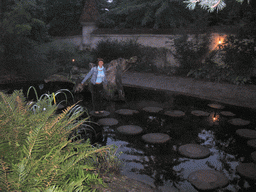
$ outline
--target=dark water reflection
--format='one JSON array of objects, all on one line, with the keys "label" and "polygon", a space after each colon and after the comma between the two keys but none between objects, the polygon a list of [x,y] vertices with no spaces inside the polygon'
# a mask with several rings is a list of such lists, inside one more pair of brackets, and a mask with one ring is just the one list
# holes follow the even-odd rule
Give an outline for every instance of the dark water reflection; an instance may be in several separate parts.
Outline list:
[{"label": "dark water reflection", "polygon": [[[254,150],[246,145],[246,141],[236,136],[235,131],[240,128],[247,128],[255,130],[256,125],[255,110],[227,105],[223,110],[233,112],[238,117],[252,122],[247,126],[232,126],[226,122],[233,117],[225,117],[219,114],[222,110],[209,108],[206,104],[213,103],[212,101],[199,99],[170,92],[147,90],[125,87],[126,101],[106,102],[105,110],[112,112],[109,117],[118,119],[119,123],[115,126],[104,126],[104,138],[101,144],[106,145],[116,144],[119,148],[118,151],[122,152],[120,159],[125,163],[121,170],[123,174],[156,187],[162,191],[187,191],[191,192],[198,191],[186,180],[191,172],[201,169],[210,169],[222,171],[229,179],[230,185],[218,191],[255,191],[255,182],[250,181],[239,176],[236,172],[236,166],[241,162],[252,162],[250,155]],[[194,143],[206,146],[210,149],[211,154],[208,158],[202,159],[192,159],[181,156],[177,151],[180,145]],[[164,144],[146,144],[141,138],[144,133],[165,133],[172,137],[170,141]],[[172,110],[179,110],[184,111],[186,115],[181,118],[174,118],[166,116],[161,112],[153,114],[143,112],[142,107],[163,107],[163,111]],[[140,135],[132,136],[126,136],[117,132],[116,128],[123,125],[137,125],[142,127],[144,131]],[[81,104],[88,108],[89,112],[92,109],[90,93],[84,93],[76,96],[76,100],[82,100]],[[139,110],[139,114],[128,116],[119,115],[114,112],[119,109],[134,109]],[[191,110],[202,110],[210,113],[209,117],[198,117],[191,115]],[[213,121],[213,116],[219,117],[217,121]],[[99,119],[92,119],[96,121]]]},{"label": "dark water reflection", "polygon": [[[217,109],[213,109],[207,106],[212,101],[190,97],[169,92],[165,92],[132,88],[125,88],[127,102],[107,102],[106,109],[111,112],[110,117],[118,119],[119,121],[118,125],[109,127],[110,126],[104,126],[104,136],[103,145],[109,145],[114,144],[119,147],[118,151],[123,153],[120,157],[126,165],[122,169],[123,174],[156,187],[163,191],[187,191],[192,192],[197,190],[186,180],[191,172],[201,169],[210,169],[222,171],[229,179],[230,183],[227,187],[218,191],[250,191],[255,189],[255,183],[240,177],[236,172],[236,167],[239,162],[252,162],[250,155],[254,150],[250,148],[246,145],[246,141],[241,139],[235,135],[235,131],[240,128],[244,128],[255,129],[255,110],[225,105],[223,110],[235,113],[237,117],[252,121],[248,126],[233,126],[227,123],[227,120],[233,118],[220,115],[221,110]],[[194,143],[207,146],[211,152],[210,157],[201,160],[191,159],[181,156],[178,152],[178,147],[189,143]],[[168,142],[164,144],[146,144],[141,138],[144,133],[167,133],[172,139]],[[155,114],[143,112],[141,108],[150,106],[161,107],[165,110],[182,110],[187,114],[181,118],[173,118],[166,116],[161,112]],[[122,125],[138,125],[142,127],[144,131],[140,135],[132,136],[127,136],[116,132],[116,128]],[[141,112],[132,116],[125,116],[116,114],[115,110],[128,108],[138,110]],[[190,114],[192,110],[202,110],[210,113],[209,117],[196,117]],[[90,108],[90,95],[84,95],[84,105]],[[213,116],[219,117],[217,121],[213,121]]]}]

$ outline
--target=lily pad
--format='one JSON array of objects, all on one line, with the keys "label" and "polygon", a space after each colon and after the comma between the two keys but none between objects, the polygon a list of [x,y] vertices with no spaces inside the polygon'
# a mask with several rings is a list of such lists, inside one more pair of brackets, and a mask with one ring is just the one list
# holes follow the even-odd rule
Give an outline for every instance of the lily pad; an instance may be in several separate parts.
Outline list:
[{"label": "lily pad", "polygon": [[129,135],[134,135],[139,134],[144,130],[140,127],[135,125],[123,125],[125,126],[121,126],[117,128],[117,131],[121,133]]},{"label": "lily pad", "polygon": [[256,164],[252,163],[240,163],[236,168],[237,171],[240,175],[253,180],[256,180]]},{"label": "lily pad", "polygon": [[115,112],[122,115],[133,115],[135,113],[140,113],[136,110],[126,109],[118,109],[120,110],[116,110]]},{"label": "lily pad", "polygon": [[150,134],[146,134],[142,136],[142,138],[145,142],[152,143],[164,143],[170,140],[171,139],[169,135],[162,133],[148,133]]},{"label": "lily pad", "polygon": [[99,120],[98,123],[104,126],[110,126],[118,124],[118,120],[117,120],[113,118],[103,118]]},{"label": "lily pad", "polygon": [[193,172],[188,176],[188,180],[196,189],[201,190],[213,190],[218,188],[222,188],[228,185],[229,181],[227,177],[222,173],[218,171],[212,170],[199,170],[194,172]]},{"label": "lily pad", "polygon": [[233,125],[240,126],[244,126],[250,124],[250,121],[241,119],[242,118],[236,118],[228,120],[228,124],[229,123]]},{"label": "lily pad", "polygon": [[255,150],[256,148],[256,139],[252,139],[254,140],[249,140],[247,141],[247,145],[254,148]]},{"label": "lily pad", "polygon": [[224,116],[231,117],[235,116],[235,114],[229,111],[221,111],[220,114]]},{"label": "lily pad", "polygon": [[223,105],[219,104],[208,104],[209,107],[216,109],[223,109],[225,107]]},{"label": "lily pad", "polygon": [[209,113],[204,111],[198,110],[195,110],[191,111],[191,115],[192,114],[196,116],[208,116],[211,114]]},{"label": "lily pad", "polygon": [[167,111],[163,114],[173,117],[181,117],[185,116],[185,112],[178,110],[174,110],[170,111]]},{"label": "lily pad", "polygon": [[178,150],[181,155],[191,158],[198,159],[206,158],[206,157],[210,156],[210,150],[206,147],[196,144],[188,144],[180,146]]},{"label": "lily pad", "polygon": [[95,111],[91,111],[89,114],[95,117],[106,117],[110,115],[110,112],[108,111],[103,111],[103,113],[101,113],[95,114]]},{"label": "lily pad", "polygon": [[246,139],[256,139],[256,131],[255,130],[247,129],[238,129],[237,131],[236,129],[236,134],[240,136],[241,137],[245,138]]},{"label": "lily pad", "polygon": [[155,113],[159,113],[158,112],[163,110],[163,108],[159,107],[144,107],[143,110],[147,112]]},{"label": "lily pad", "polygon": [[252,160],[253,160],[255,164],[256,162],[256,151],[255,151],[251,153]]}]

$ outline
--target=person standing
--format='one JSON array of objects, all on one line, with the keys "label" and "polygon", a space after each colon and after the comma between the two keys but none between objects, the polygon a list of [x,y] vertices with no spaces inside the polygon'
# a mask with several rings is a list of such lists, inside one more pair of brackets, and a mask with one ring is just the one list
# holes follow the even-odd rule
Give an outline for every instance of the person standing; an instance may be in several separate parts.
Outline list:
[{"label": "person standing", "polygon": [[106,71],[103,65],[104,65],[104,61],[102,58],[98,58],[97,61],[97,66],[91,68],[90,72],[88,73],[82,81],[81,84],[83,86],[87,79],[91,77],[90,83],[91,83],[92,102],[93,103],[94,113],[96,114],[100,114],[104,113],[103,107],[103,91],[104,93],[103,87],[103,83],[107,83],[107,81],[105,75]]}]

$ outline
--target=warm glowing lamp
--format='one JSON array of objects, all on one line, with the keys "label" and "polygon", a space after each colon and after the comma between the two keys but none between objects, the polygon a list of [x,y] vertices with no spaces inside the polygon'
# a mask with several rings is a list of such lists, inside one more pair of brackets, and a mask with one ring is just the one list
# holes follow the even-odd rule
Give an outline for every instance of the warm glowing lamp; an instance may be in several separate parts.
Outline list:
[{"label": "warm glowing lamp", "polygon": [[218,120],[218,116],[215,111],[212,119],[213,119],[213,123],[214,122]]},{"label": "warm glowing lamp", "polygon": [[223,43],[222,42],[221,38],[219,37],[218,45],[219,44]]},{"label": "warm glowing lamp", "polygon": [[72,59],[72,62],[75,62],[75,59]]}]

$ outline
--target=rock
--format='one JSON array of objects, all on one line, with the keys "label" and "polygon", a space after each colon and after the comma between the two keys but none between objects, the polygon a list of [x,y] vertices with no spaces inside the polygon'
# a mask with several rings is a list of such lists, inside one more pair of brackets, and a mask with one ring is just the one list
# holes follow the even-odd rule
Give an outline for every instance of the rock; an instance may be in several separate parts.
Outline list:
[{"label": "rock", "polygon": [[213,190],[218,188],[222,188],[228,185],[229,181],[227,177],[222,173],[218,171],[212,170],[200,170],[193,172],[188,176],[188,180],[196,189],[204,191],[209,190]]},{"label": "rock", "polygon": [[145,107],[141,110],[147,111],[145,112],[157,113],[163,110],[163,108],[159,107]]},{"label": "rock", "polygon": [[91,111],[89,114],[95,117],[105,117],[110,115],[110,112],[108,111],[103,111],[103,113],[95,114],[95,111]]},{"label": "rock", "polygon": [[66,82],[71,83],[75,84],[74,83],[70,78],[69,80],[68,76],[66,76],[62,74],[63,75],[59,74],[54,74],[48,77],[49,78],[44,79],[45,83],[52,82]]},{"label": "rock", "polygon": [[110,126],[117,125],[118,124],[118,120],[117,120],[113,118],[103,118],[99,120],[98,123],[104,126]]},{"label": "rock", "polygon": [[115,112],[122,115],[133,115],[135,113],[140,113],[136,110],[126,109],[118,109],[120,110],[116,110]]},{"label": "rock", "polygon": [[192,114],[196,116],[205,116],[203,117],[208,116],[210,115],[210,113],[199,110],[195,110],[191,111],[191,115]]},{"label": "rock", "polygon": [[139,134],[144,130],[140,127],[135,125],[123,125],[125,126],[121,126],[117,128],[117,131],[121,133],[129,135],[134,135]]},{"label": "rock", "polygon": [[75,93],[82,92],[84,88],[85,87],[81,84],[77,84],[79,85],[75,86],[75,90],[74,88]]},{"label": "rock", "polygon": [[188,144],[180,146],[178,150],[180,154],[186,157],[197,159],[200,159],[205,158],[209,156],[210,156],[210,150],[206,147],[196,144]]},{"label": "rock", "polygon": [[247,129],[238,129],[237,131],[236,129],[236,134],[240,136],[241,137],[245,138],[246,139],[256,139],[256,131],[255,130]]},{"label": "rock", "polygon": [[249,140],[247,141],[247,145],[255,149],[256,149],[256,139],[252,139],[254,140]]},{"label": "rock", "polygon": [[148,133],[150,134],[146,134],[142,136],[142,138],[145,142],[152,143],[164,143],[170,140],[171,139],[169,135],[161,133]]},{"label": "rock", "polygon": [[209,107],[216,109],[223,109],[225,107],[219,104],[208,104]]},{"label": "rock", "polygon": [[251,157],[255,164],[256,162],[256,151],[255,151],[251,153]]},{"label": "rock", "polygon": [[173,117],[181,117],[185,116],[185,113],[183,111],[177,110],[173,110],[171,111],[167,111],[163,114]]},{"label": "rock", "polygon": [[256,180],[256,165],[253,163],[240,163],[236,168],[237,171],[240,175],[249,179]]},{"label": "rock", "polygon": [[244,120],[240,118],[236,118],[228,120],[228,124],[229,123],[236,126],[244,126],[250,124],[250,121]]},{"label": "rock", "polygon": [[220,114],[224,116],[231,117],[235,116],[235,114],[229,111],[221,111]]}]

